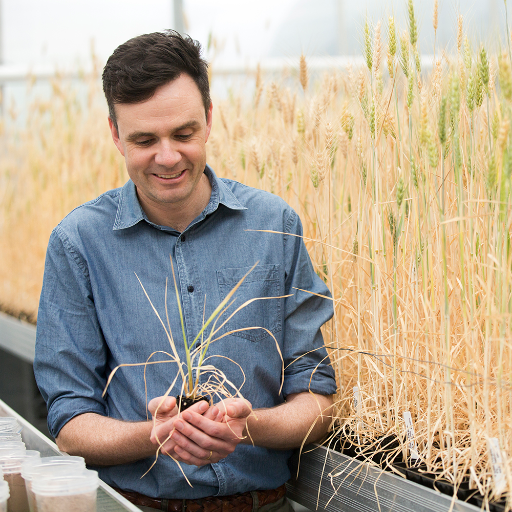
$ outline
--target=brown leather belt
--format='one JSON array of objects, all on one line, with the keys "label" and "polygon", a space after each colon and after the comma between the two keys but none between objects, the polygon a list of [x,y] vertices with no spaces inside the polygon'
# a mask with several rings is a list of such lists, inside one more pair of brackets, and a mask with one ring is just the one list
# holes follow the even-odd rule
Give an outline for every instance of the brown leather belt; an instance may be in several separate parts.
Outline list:
[{"label": "brown leather belt", "polygon": [[139,493],[126,491],[119,489],[114,489],[119,493],[135,505],[148,507],[169,512],[249,512],[253,511],[253,501],[257,501],[257,508],[276,502],[284,497],[286,493],[286,488],[284,484],[278,488],[270,490],[260,490],[227,496],[222,496],[208,497],[200,499],[166,499],[152,498]]}]

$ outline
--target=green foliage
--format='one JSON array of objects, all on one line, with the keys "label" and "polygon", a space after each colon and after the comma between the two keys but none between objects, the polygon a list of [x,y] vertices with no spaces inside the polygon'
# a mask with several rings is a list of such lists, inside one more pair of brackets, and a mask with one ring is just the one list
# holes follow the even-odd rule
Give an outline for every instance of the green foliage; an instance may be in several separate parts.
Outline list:
[{"label": "green foliage", "polygon": [[310,178],[314,187],[314,188],[318,188],[320,183],[320,175],[318,169],[316,165],[312,165],[310,171]]},{"label": "green foliage", "polygon": [[347,112],[344,112],[342,116],[341,122],[343,130],[344,130],[350,141],[353,137],[354,122],[355,123],[354,117],[351,113]]},{"label": "green foliage", "polygon": [[240,159],[242,167],[242,169],[246,170],[246,157],[244,148],[242,147],[241,151],[240,152]]},{"label": "green foliage", "polygon": [[407,101],[407,105],[410,110],[411,108],[413,103],[414,97],[414,81],[412,75],[410,75],[408,81],[408,86]]},{"label": "green foliage", "polygon": [[366,20],[364,30],[364,55],[368,69],[371,72],[373,65],[373,42],[369,24]]},{"label": "green foliage", "polygon": [[405,193],[405,186],[404,181],[402,177],[400,177],[397,183],[396,194],[396,199],[398,208],[400,211],[401,205],[402,205]]},{"label": "green foliage", "polygon": [[434,168],[436,168],[438,164],[439,160],[439,155],[438,148],[435,142],[434,136],[430,130],[428,130],[427,135],[428,153],[429,165]]},{"label": "green foliage", "polygon": [[305,135],[305,123],[304,114],[302,110],[297,111],[297,130],[300,135],[303,136]]},{"label": "green foliage", "polygon": [[397,51],[397,41],[395,24],[394,17],[390,16],[388,20],[388,50],[390,55],[394,57]]},{"label": "green foliage", "polygon": [[363,162],[365,161],[361,162],[361,174],[363,181],[364,186],[366,186],[367,176],[367,168],[365,162]]},{"label": "green foliage", "polygon": [[413,184],[416,189],[418,189],[419,184],[418,181],[418,169],[416,163],[414,159],[412,159],[411,164],[411,176]]},{"label": "green foliage", "polygon": [[398,239],[398,232],[397,225],[395,217],[391,208],[387,208],[387,218],[391,235],[392,237],[394,250],[396,251]]},{"label": "green foliage", "polygon": [[442,96],[439,112],[438,127],[438,135],[441,145],[445,145],[447,138],[446,120],[447,108],[447,100],[446,96]]},{"label": "green foliage", "polygon": [[465,67],[467,71],[470,71],[472,67],[472,53],[470,44],[468,39],[466,35],[464,42],[464,61]]},{"label": "green foliage", "polygon": [[502,53],[500,56],[498,61],[499,65],[499,80],[503,97],[508,101],[512,101],[512,71],[511,67],[510,60],[506,54]]},{"label": "green foliage", "polygon": [[496,158],[493,152],[489,160],[486,179],[486,183],[489,196],[492,196],[494,190],[496,186],[497,180],[497,167]]},{"label": "green foliage", "polygon": [[488,94],[488,88],[490,77],[489,62],[486,51],[484,47],[482,47],[480,53],[479,66],[478,64],[479,75],[483,85],[483,89],[486,94]]},{"label": "green foliage", "polygon": [[372,99],[372,101],[369,114],[370,120],[369,118],[370,132],[372,139],[375,139],[376,129],[376,116],[375,103]]},{"label": "green foliage", "polygon": [[477,81],[472,73],[468,79],[467,84],[466,101],[468,109],[472,114],[476,104]]},{"label": "green foliage", "polygon": [[400,65],[405,76],[408,78],[410,73],[409,66],[409,44],[407,38],[407,34],[403,33],[400,39],[400,57],[399,59]]},{"label": "green foliage", "polygon": [[480,72],[480,68],[477,68],[476,83],[476,91],[475,98],[476,104],[479,108],[482,106],[484,95],[485,89],[481,74]]},{"label": "green foliage", "polygon": [[359,246],[357,238],[354,238],[352,246],[352,253],[356,256],[358,255],[359,251]]},{"label": "green foliage", "polygon": [[408,0],[408,18],[409,32],[410,42],[413,47],[415,47],[417,42],[418,36],[418,32],[416,18],[415,19],[413,0]]},{"label": "green foliage", "polygon": [[495,111],[493,117],[491,127],[491,133],[495,142],[498,137],[498,135],[500,124],[499,116],[497,111]]}]

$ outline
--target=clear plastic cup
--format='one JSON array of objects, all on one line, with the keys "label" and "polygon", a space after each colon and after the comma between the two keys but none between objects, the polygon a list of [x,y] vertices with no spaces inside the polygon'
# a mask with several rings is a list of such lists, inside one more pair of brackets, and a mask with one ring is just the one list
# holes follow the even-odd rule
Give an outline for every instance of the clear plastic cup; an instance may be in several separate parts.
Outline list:
[{"label": "clear plastic cup", "polygon": [[12,432],[0,432],[0,445],[2,442],[11,441],[17,441],[22,442],[22,438],[20,433]]},{"label": "clear plastic cup", "polygon": [[86,469],[76,473],[64,475],[60,474],[45,477],[37,478],[32,481],[32,489],[34,494],[38,512],[96,512],[96,501],[97,491],[99,484],[99,479],[96,471]]},{"label": "clear plastic cup", "polygon": [[33,459],[38,459],[41,455],[36,451],[28,451],[24,449],[16,448],[0,450],[0,466],[3,472],[4,478],[8,484],[10,494],[7,505],[9,512],[26,512],[29,508],[24,478],[21,475],[21,469],[24,462]]},{"label": "clear plastic cup", "polygon": [[7,512],[7,504],[9,497],[10,494],[9,489],[9,485],[5,480],[4,482],[3,477],[1,478],[0,479],[0,512]]},{"label": "clear plastic cup", "polygon": [[0,439],[0,451],[19,448],[25,450],[26,450],[26,446],[24,442],[22,441],[11,440],[7,441],[1,441]]},{"label": "clear plastic cup", "polygon": [[85,461],[83,457],[75,456],[50,456],[25,461],[22,466],[21,474],[25,481],[28,502],[30,512],[38,512],[37,504],[35,498],[32,488],[32,482],[37,479],[41,478],[45,478],[53,476],[70,474],[76,472],[81,472],[86,469]]},{"label": "clear plastic cup", "polygon": [[22,428],[19,424],[17,418],[13,417],[0,417],[0,432],[14,432],[19,433],[21,432]]},{"label": "clear plastic cup", "polygon": [[0,448],[0,470],[2,470],[4,474],[7,472],[4,466],[10,467],[17,462],[13,459],[19,459],[23,461],[26,453],[26,449],[22,446],[9,447]]}]

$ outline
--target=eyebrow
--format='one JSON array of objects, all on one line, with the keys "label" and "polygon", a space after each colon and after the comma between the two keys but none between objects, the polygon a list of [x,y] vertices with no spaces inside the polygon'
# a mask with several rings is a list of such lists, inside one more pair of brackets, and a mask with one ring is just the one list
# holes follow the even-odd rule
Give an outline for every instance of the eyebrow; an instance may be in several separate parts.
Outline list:
[{"label": "eyebrow", "polygon": [[[126,140],[129,142],[134,142],[140,138],[147,137],[153,137],[155,133],[147,132],[133,132],[127,136]],[[200,124],[197,120],[192,120],[181,125],[177,127],[172,131],[177,132],[185,129],[198,127]]]}]

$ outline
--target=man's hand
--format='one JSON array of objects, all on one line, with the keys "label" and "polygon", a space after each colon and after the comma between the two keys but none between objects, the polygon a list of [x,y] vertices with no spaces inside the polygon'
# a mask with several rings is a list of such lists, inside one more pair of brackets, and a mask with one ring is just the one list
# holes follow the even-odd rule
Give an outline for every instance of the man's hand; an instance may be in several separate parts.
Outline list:
[{"label": "man's hand", "polygon": [[[176,457],[174,450],[176,444],[172,436],[175,431],[175,420],[177,420],[179,411],[174,397],[156,397],[149,402],[148,408],[153,417],[153,426],[150,438],[153,444],[160,447],[162,453]],[[200,401],[189,408],[201,415],[207,413],[207,417],[216,420],[206,401]]]},{"label": "man's hand", "polygon": [[248,417],[252,411],[251,403],[243,399],[227,399],[214,406],[210,407],[203,401],[195,404],[178,415],[175,398],[169,397],[164,400],[160,397],[152,400],[148,407],[155,419],[155,423],[151,435],[151,441],[157,445],[163,443],[161,451],[177,460],[188,464],[200,466],[216,462],[228,456],[242,440]]},{"label": "man's hand", "polygon": [[[152,442],[157,445],[163,442],[169,435],[174,425],[169,420],[174,419],[178,414],[178,409],[176,405],[176,399],[173,397],[158,397],[151,400],[147,406],[153,417],[153,422],[154,426],[152,431],[151,438]],[[190,407],[194,410],[200,414],[206,414],[206,417],[215,421],[222,421],[222,415],[217,411],[212,411],[207,402],[201,401]]]}]

